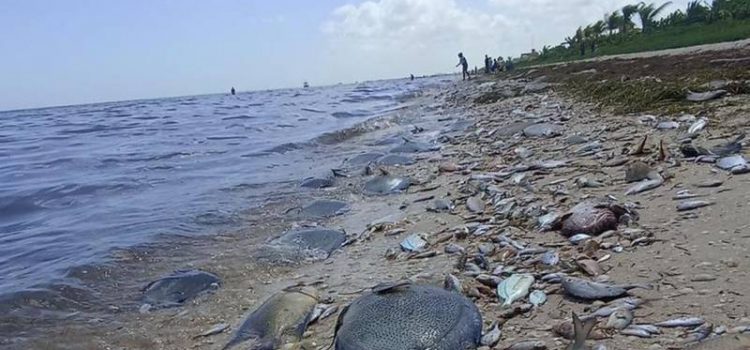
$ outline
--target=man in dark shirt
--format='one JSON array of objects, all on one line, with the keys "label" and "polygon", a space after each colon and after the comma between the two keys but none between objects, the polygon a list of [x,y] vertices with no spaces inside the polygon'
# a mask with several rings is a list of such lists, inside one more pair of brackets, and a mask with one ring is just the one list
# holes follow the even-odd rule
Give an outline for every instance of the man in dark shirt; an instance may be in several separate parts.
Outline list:
[{"label": "man in dark shirt", "polygon": [[462,66],[462,72],[463,80],[471,79],[468,70],[468,63],[466,59],[462,53],[458,54],[459,59],[459,63],[455,67]]}]

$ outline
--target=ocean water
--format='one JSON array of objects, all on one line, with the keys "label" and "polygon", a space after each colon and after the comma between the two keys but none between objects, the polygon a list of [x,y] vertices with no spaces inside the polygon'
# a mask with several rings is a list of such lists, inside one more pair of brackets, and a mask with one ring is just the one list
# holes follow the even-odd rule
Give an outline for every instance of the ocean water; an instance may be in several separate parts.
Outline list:
[{"label": "ocean water", "polygon": [[147,243],[167,234],[209,234],[238,223],[238,211],[259,205],[269,197],[297,190],[299,180],[324,167],[325,157],[314,153],[318,142],[335,142],[336,138],[326,138],[330,133],[351,128],[364,121],[400,109],[424,87],[440,83],[437,79],[419,79],[415,81],[395,80],[303,89],[293,89],[214,95],[106,103],[41,109],[0,112],[0,294],[19,292],[61,278],[71,267],[103,261],[113,249]]}]

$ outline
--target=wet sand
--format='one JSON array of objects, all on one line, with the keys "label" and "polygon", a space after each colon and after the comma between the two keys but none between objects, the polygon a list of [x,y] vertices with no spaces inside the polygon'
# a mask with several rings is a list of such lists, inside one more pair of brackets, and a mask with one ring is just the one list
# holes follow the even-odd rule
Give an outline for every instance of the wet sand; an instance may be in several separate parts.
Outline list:
[{"label": "wet sand", "polygon": [[[43,322],[32,332],[24,323],[6,323],[2,329],[21,336],[0,342],[3,347],[25,349],[221,349],[246,315],[276,291],[299,282],[317,287],[324,299],[342,308],[358,296],[357,292],[385,281],[409,278],[416,282],[441,285],[446,273],[457,275],[482,314],[486,326],[496,319],[503,322],[501,342],[493,348],[502,349],[520,341],[538,339],[551,349],[563,349],[569,342],[552,331],[553,326],[570,319],[571,310],[583,315],[602,303],[583,302],[566,297],[558,284],[539,282],[539,276],[561,270],[583,256],[599,261],[610,281],[621,283],[649,283],[653,290],[633,289],[632,294],[649,301],[635,310],[634,324],[652,323],[683,316],[700,316],[718,329],[749,325],[750,218],[746,214],[750,201],[750,174],[732,175],[709,164],[684,161],[677,142],[689,124],[675,130],[659,130],[639,120],[642,114],[618,115],[569,98],[555,84],[543,89],[527,89],[535,82],[521,73],[506,79],[486,78],[456,83],[446,90],[428,91],[397,117],[402,123],[356,137],[349,142],[360,144],[373,143],[411,129],[411,123],[425,130],[409,137],[423,141],[440,140],[441,150],[415,154],[416,164],[383,168],[392,174],[409,176],[415,183],[404,193],[385,196],[365,196],[360,189],[367,177],[338,178],[336,188],[303,192],[296,203],[278,202],[246,213],[246,229],[215,236],[176,241],[172,249],[125,251],[114,266],[79,271],[82,281],[103,286],[96,292],[111,298],[109,307],[92,307],[81,313],[56,314],[56,322]],[[501,265],[538,276],[534,288],[546,291],[550,300],[538,308],[509,317],[492,287],[488,289],[456,267],[458,256],[444,253],[445,244],[460,244],[472,256],[480,243],[489,243],[502,234],[528,247],[558,250],[562,264],[545,268],[499,248],[489,258],[491,265],[486,274]],[[535,227],[539,216],[547,212],[564,212],[582,200],[610,196],[636,207],[640,219],[630,227],[621,225],[594,250],[588,245],[573,246],[556,231],[541,232]],[[303,224],[339,228],[360,240],[339,250],[325,261],[272,268],[256,261],[252,251],[264,241]],[[178,308],[139,313],[139,287],[174,268],[198,267],[222,277],[221,289]],[[706,103],[710,106],[709,125],[693,142],[717,143],[749,130],[750,122],[746,96],[737,95]],[[634,196],[623,195],[632,184],[624,182],[625,165],[604,168],[603,164],[616,156],[645,161],[668,178],[660,187]],[[666,329],[646,340],[603,329],[608,338],[589,342],[605,344],[608,349],[656,349],[681,348],[686,328]],[[349,212],[329,219],[309,220],[289,213],[290,208],[308,203],[312,198],[341,200],[350,204]],[[305,340],[305,349],[325,349],[332,343],[336,314],[309,326]],[[444,236],[451,239],[429,246],[436,256],[418,259],[398,249],[399,242],[412,233],[424,233],[431,243]],[[553,138],[530,138],[519,134],[520,126],[543,121],[564,126],[563,134]],[[673,195],[686,188],[715,204],[687,212],[677,212]],[[522,172],[526,177],[517,184],[509,170],[520,164],[549,160],[566,160],[566,166]],[[504,218],[492,204],[503,197],[517,200],[518,214]],[[450,199],[457,205],[453,213],[428,211],[432,197]],[[481,192],[487,207],[482,214],[469,213],[465,199]],[[568,137],[582,135],[586,143],[598,141],[599,148],[590,153],[578,152],[585,144],[569,144]],[[625,234],[629,228],[642,230],[653,238],[635,246]],[[476,98],[492,91],[513,92],[493,103],[474,103]],[[210,337],[194,337],[222,322],[232,325],[227,331]],[[646,154],[627,156],[645,135],[650,135]],[[596,188],[577,187],[576,180],[582,176],[605,184]],[[658,140],[664,140],[672,156],[665,160],[658,160]],[[460,238],[477,223],[487,225],[484,234]],[[464,118],[470,125],[465,131],[442,132]],[[718,178],[721,186],[704,188],[695,185]],[[460,168],[450,173],[437,170],[448,163]],[[382,230],[367,230],[372,222],[386,222]],[[590,278],[584,271],[566,271],[575,276]],[[389,249],[397,251],[396,258],[385,258]],[[131,285],[120,285],[122,280],[135,280]],[[529,156],[518,150],[522,147],[534,154]]]}]

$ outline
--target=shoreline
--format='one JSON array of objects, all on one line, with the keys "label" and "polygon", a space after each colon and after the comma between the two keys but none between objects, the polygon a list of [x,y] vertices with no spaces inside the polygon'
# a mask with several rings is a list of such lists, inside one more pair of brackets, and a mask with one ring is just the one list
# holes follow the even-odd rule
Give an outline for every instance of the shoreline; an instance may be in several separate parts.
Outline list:
[{"label": "shoreline", "polygon": [[[550,300],[538,308],[508,319],[496,295],[482,294],[479,282],[453,269],[457,256],[444,253],[445,243],[460,244],[469,252],[503,234],[528,246],[558,250],[562,260],[575,263],[581,254],[597,259],[611,280],[622,283],[651,283],[657,288],[633,293],[651,302],[635,310],[636,323],[651,323],[679,316],[700,316],[712,323],[730,328],[750,323],[744,307],[749,304],[747,273],[750,221],[743,219],[749,175],[728,175],[708,165],[685,162],[675,165],[654,160],[650,154],[638,157],[673,175],[659,188],[630,197],[623,194],[630,185],[621,180],[625,166],[601,167],[608,157],[630,148],[646,133],[666,140],[677,138],[682,130],[661,131],[639,121],[638,115],[614,115],[594,109],[592,104],[573,101],[552,90],[528,91],[531,81],[477,79],[466,83],[456,82],[442,90],[426,93],[411,113],[424,132],[414,137],[441,138],[441,150],[417,155],[415,165],[386,168],[395,175],[406,175],[417,181],[406,193],[381,197],[367,197],[360,192],[363,178],[343,179],[335,189],[316,192],[314,198],[338,198],[351,204],[350,212],[320,224],[325,227],[342,228],[351,235],[366,232],[368,224],[378,220],[394,221],[390,228],[335,252],[328,260],[295,268],[282,267],[261,271],[247,251],[264,240],[244,233],[262,231],[274,236],[305,222],[283,214],[287,203],[273,203],[248,214],[247,228],[236,233],[201,238],[187,244],[192,250],[215,249],[197,261],[185,247],[173,247],[175,255],[154,257],[146,253],[125,257],[124,261],[133,263],[133,274],[155,275],[152,263],[195,266],[220,274],[225,283],[220,290],[181,307],[141,314],[132,309],[113,311],[114,319],[55,327],[28,344],[32,348],[97,348],[112,347],[174,349],[197,348],[216,349],[224,345],[245,315],[274,292],[299,282],[314,286],[341,308],[357,297],[348,293],[388,281],[409,278],[420,283],[441,284],[446,273],[455,273],[467,286],[481,291],[473,297],[483,316],[485,327],[493,320],[504,321],[501,349],[523,340],[539,339],[550,348],[561,348],[568,342],[552,332],[552,327],[568,318],[572,310],[583,314],[592,305],[567,299],[556,284],[538,282],[535,288],[546,291]],[[572,245],[556,231],[540,233],[532,226],[544,212],[563,212],[584,199],[611,196],[637,205],[640,219],[633,228],[652,234],[654,240],[645,245],[632,245],[632,240],[617,234],[601,241],[623,249],[598,249],[592,253]],[[410,233],[423,232],[434,241],[440,234],[459,232],[476,222],[488,225],[488,233],[431,245],[436,256],[416,260],[403,253],[391,261],[383,256]],[[602,341],[610,349],[653,348],[679,345],[681,332],[667,330],[648,340],[616,334]],[[681,188],[703,193],[715,204],[683,215],[675,211],[672,195]],[[512,219],[498,217],[488,186],[495,185],[526,209]],[[527,186],[520,186],[503,171],[534,161],[567,160],[566,167],[525,172]],[[325,348],[331,343],[335,316],[309,326],[306,344],[313,349]],[[514,136],[523,126],[540,120],[564,126],[563,136],[537,139]],[[493,265],[510,265],[538,276],[550,271],[496,252],[491,258]],[[428,196],[452,198],[457,208],[455,214],[427,212]],[[527,92],[483,105],[473,101],[484,93],[507,89]],[[466,210],[465,200],[482,192],[487,209],[475,215]],[[208,338],[192,338],[219,323],[231,324],[230,330]],[[466,130],[441,135],[441,130],[464,117],[473,124]],[[604,183],[602,187],[578,187],[575,182],[583,176]],[[724,181],[718,188],[695,187],[696,183],[718,177]],[[355,137],[350,142],[374,141],[384,133],[372,132]],[[593,141],[600,143],[595,153],[583,155],[576,150]],[[464,169],[454,172],[438,172],[439,164],[453,163]],[[571,144],[566,140],[575,134],[586,138],[586,144]],[[707,130],[736,131],[711,122]],[[715,277],[710,281],[694,281],[697,273]],[[534,153],[523,158],[519,147]],[[621,224],[619,233],[628,228]]]}]

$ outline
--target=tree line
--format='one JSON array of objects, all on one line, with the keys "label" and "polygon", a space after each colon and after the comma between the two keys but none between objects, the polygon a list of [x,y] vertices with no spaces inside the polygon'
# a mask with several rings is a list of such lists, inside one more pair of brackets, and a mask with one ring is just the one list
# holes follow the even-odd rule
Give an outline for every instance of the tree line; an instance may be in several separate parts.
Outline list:
[{"label": "tree line", "polygon": [[[695,0],[690,2],[685,10],[680,9],[660,18],[663,13],[672,3],[666,2],[660,5],[643,2],[627,5],[616,11],[605,15],[603,19],[583,27],[579,27],[573,35],[566,37],[563,43],[554,47],[546,46],[541,50],[539,60],[554,57],[569,57],[578,55],[595,54],[601,44],[612,45],[663,30],[676,27],[700,24],[709,24],[722,21],[750,19],[750,0],[713,0],[710,4],[705,1]],[[633,22],[637,18],[640,22],[640,28]]]}]

